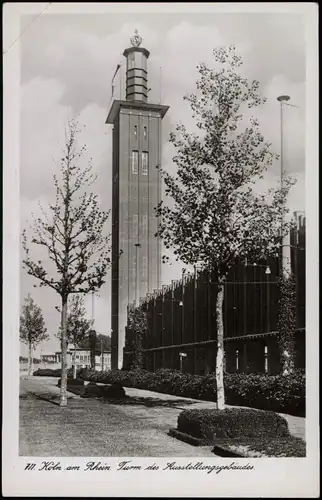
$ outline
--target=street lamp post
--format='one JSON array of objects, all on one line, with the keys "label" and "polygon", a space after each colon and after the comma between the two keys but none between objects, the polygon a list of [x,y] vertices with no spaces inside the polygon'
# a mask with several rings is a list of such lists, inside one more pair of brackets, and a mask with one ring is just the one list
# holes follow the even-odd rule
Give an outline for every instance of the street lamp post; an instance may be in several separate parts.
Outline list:
[{"label": "street lamp post", "polygon": [[96,334],[94,326],[95,320],[95,291],[93,288],[92,293],[92,324],[93,340],[95,337],[95,342],[92,346],[93,351],[91,355],[92,357],[91,361],[91,365],[92,369],[95,369],[96,365],[96,352],[95,354],[96,348]]},{"label": "street lamp post", "polygon": [[103,343],[103,339],[102,337],[100,342],[101,346],[101,371],[104,371],[104,352]]},{"label": "street lamp post", "polygon": [[95,292],[96,291],[92,290],[92,327],[94,327],[94,304],[95,296]]},{"label": "street lamp post", "polygon": [[267,312],[266,310],[267,316],[267,333],[271,332],[270,331],[270,280],[271,270],[269,266],[267,266],[265,271],[266,279],[266,306]]},{"label": "street lamp post", "polygon": [[179,303],[179,305],[181,308],[181,337],[180,341],[181,345],[183,343],[184,331],[184,306],[185,280],[185,272],[183,272],[182,275],[182,279],[181,300]]},{"label": "street lamp post", "polygon": [[179,353],[180,363],[180,372],[183,372],[183,358],[187,357],[187,354],[183,352],[181,352]]},{"label": "street lamp post", "polygon": [[[260,323],[264,324],[264,320],[265,320],[267,331],[266,333],[268,334],[270,329],[270,290],[269,288],[271,283],[270,276],[272,272],[268,262],[264,265],[255,263],[248,263],[247,257],[243,267],[245,268],[251,265],[254,269],[259,268],[265,268],[265,273],[266,279],[264,283],[266,283],[266,310],[264,309],[265,314],[265,318],[261,313]],[[249,368],[248,360],[247,347],[247,343],[245,339],[244,346],[244,352],[243,369],[246,373]],[[246,315],[247,302],[244,302],[244,318]],[[266,363],[264,360],[264,370],[265,372]],[[264,356],[265,354],[265,346],[264,348]],[[254,279],[254,283],[256,283],[255,278]],[[244,333],[245,336],[246,329]],[[262,311],[262,305],[261,308]]]},{"label": "street lamp post", "polygon": [[[285,216],[284,212],[285,208],[285,202],[283,209],[281,224],[282,245],[281,254],[281,270],[283,275],[289,275],[291,270],[290,255],[290,249],[289,234],[284,234],[284,230]],[[283,122],[283,114],[284,107],[290,99],[290,97],[286,95],[282,95],[276,98],[280,103],[280,131],[281,165],[280,171],[281,181],[281,188],[284,189],[284,178],[285,174],[284,159],[284,151]]]},{"label": "street lamp post", "polygon": [[174,280],[172,280],[171,285],[171,343],[173,346],[174,342]]},{"label": "street lamp post", "polygon": [[[194,273],[193,304],[193,323],[194,343],[198,342],[197,341],[197,285],[198,281],[197,266],[194,266]],[[197,351],[195,347],[193,349],[193,367],[194,373],[196,373],[197,367]],[[208,370],[208,356],[207,359],[207,365],[206,369]]]}]

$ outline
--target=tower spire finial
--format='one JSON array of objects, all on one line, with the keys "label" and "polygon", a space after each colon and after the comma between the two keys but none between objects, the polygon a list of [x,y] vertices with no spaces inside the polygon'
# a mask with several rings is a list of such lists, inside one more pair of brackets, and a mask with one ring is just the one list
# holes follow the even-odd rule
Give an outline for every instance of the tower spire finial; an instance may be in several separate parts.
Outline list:
[{"label": "tower spire finial", "polygon": [[135,29],[135,33],[130,39],[131,44],[135,47],[139,47],[140,46],[142,42],[142,38],[139,34],[137,29]]}]

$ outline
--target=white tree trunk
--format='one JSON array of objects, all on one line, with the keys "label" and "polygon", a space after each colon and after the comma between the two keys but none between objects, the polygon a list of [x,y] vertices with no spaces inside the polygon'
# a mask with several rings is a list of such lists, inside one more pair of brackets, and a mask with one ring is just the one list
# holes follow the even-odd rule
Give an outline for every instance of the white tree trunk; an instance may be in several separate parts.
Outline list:
[{"label": "white tree trunk", "polygon": [[217,396],[217,407],[220,411],[225,409],[224,379],[224,333],[223,312],[224,290],[224,284],[222,280],[218,287],[218,291],[216,301],[216,310],[217,332],[217,345],[216,368],[216,374]]},{"label": "white tree trunk", "polygon": [[28,376],[31,376],[32,374],[32,346],[31,342],[29,342],[28,357]]},{"label": "white tree trunk", "polygon": [[63,407],[67,406],[67,297],[62,297],[62,316],[61,321],[62,319],[61,347],[62,356],[61,367],[61,376],[60,399],[60,406]]}]

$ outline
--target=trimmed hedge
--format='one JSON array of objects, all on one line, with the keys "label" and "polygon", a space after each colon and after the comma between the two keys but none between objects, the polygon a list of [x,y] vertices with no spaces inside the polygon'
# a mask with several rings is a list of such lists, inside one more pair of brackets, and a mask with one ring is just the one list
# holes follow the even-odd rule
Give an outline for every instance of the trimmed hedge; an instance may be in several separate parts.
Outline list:
[{"label": "trimmed hedge", "polygon": [[97,383],[91,382],[85,386],[84,397],[100,397],[101,395],[101,387],[96,384]]},{"label": "trimmed hedge", "polygon": [[101,386],[101,395],[103,398],[114,399],[123,399],[127,397],[124,389],[121,384],[117,383],[114,383],[110,386]]},{"label": "trimmed hedge", "polygon": [[[61,377],[61,369],[59,368],[57,369],[39,369],[33,372],[33,375],[36,376],[44,376],[57,377]],[[73,372],[72,368],[69,368],[67,371],[67,375],[68,379],[72,379],[73,377]],[[76,376],[78,377],[79,371],[80,371],[78,368]]]},{"label": "trimmed hedge", "polygon": [[[80,379],[67,378],[67,387],[72,386],[84,386],[84,380]],[[61,385],[61,379],[59,379],[57,385],[59,388]]]},{"label": "trimmed hedge", "polygon": [[94,382],[91,382],[84,387],[83,397],[87,398],[94,397],[102,398],[107,399],[123,399],[127,397],[124,388],[120,384],[116,383],[110,386],[104,385],[98,385]]},{"label": "trimmed hedge", "polygon": [[[280,375],[252,374],[224,374],[226,404],[238,406],[244,406],[300,416],[305,416],[305,373],[298,371],[288,377]],[[109,384],[117,382],[126,387],[132,387],[196,399],[216,402],[216,379],[214,374],[203,376],[187,374],[167,369],[161,369],[154,372],[150,372],[143,370],[130,371],[116,370],[105,372],[99,372],[85,369],[81,369],[78,376],[84,380]]]},{"label": "trimmed hedge", "polygon": [[306,457],[306,445],[304,441],[291,435],[289,431],[287,422],[282,416],[270,411],[260,411],[244,408],[230,408],[225,410],[199,409],[182,411],[178,417],[178,431],[198,440],[204,444],[217,446],[224,447],[228,450],[231,449],[233,453],[239,453],[243,456],[294,457]]},{"label": "trimmed hedge", "polygon": [[46,376],[57,377],[61,377],[61,369],[38,369],[32,373],[35,376]]},{"label": "trimmed hedge", "polygon": [[292,436],[281,438],[282,437],[274,438],[268,438],[264,436],[251,440],[243,437],[231,439],[225,439],[220,441],[220,444],[226,447],[232,447],[233,452],[238,450],[243,454],[246,447],[248,452],[254,452],[260,454],[261,457],[287,458],[296,457],[306,457],[306,443],[300,438]]},{"label": "trimmed hedge", "polygon": [[290,435],[287,422],[284,418],[276,413],[269,411],[258,411],[253,409],[243,408],[227,408],[223,410],[209,409],[203,409],[185,410],[180,413],[178,417],[178,430],[191,435],[197,438],[209,440],[210,443],[219,438],[223,439],[239,437],[241,436],[245,438],[270,437],[275,438],[279,437],[284,438]]}]

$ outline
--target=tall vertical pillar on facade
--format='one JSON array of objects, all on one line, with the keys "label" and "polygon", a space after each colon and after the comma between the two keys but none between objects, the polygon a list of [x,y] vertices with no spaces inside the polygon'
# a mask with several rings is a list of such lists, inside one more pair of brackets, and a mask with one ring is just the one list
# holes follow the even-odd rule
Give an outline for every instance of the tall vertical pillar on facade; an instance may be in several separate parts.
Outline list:
[{"label": "tall vertical pillar on facade", "polygon": [[112,262],[111,319],[112,333],[111,356],[112,369],[122,368],[128,303],[139,302],[139,298],[161,286],[161,246],[159,238],[155,237],[158,227],[158,222],[154,210],[161,198],[161,180],[158,168],[161,164],[161,121],[169,107],[148,102],[148,81],[147,62],[150,52],[145,48],[141,47],[142,39],[137,32],[131,39],[131,46],[122,53],[126,59],[126,93],[125,100],[114,100],[110,108],[106,123],[113,125],[112,218]]}]

